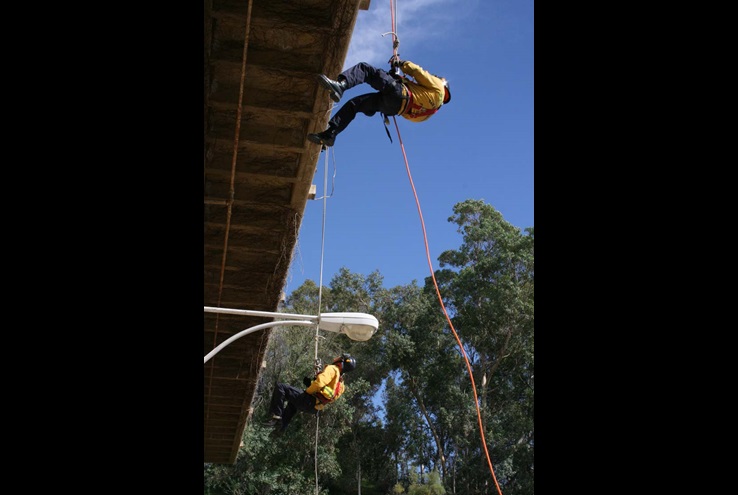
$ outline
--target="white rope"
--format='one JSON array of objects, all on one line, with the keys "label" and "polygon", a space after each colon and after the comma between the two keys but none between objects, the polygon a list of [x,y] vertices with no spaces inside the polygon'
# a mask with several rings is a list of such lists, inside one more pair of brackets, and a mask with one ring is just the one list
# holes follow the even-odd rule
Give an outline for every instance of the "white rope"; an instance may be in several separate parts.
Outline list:
[{"label": "white rope", "polygon": [[315,445],[315,495],[319,495],[318,472],[317,447],[318,445],[318,433],[319,429],[318,427],[319,417],[320,416],[316,415],[316,422]]},{"label": "white rope", "polygon": [[[328,161],[329,148],[327,146],[325,154],[323,193],[323,213],[322,224],[321,247],[320,273],[319,284],[318,311],[319,316],[321,312],[322,296],[323,276],[325,236],[325,230],[327,202]],[[316,413],[315,450],[314,454],[315,470],[315,495],[319,495],[318,460],[319,424],[319,414]],[[319,358],[318,360],[319,330],[319,326],[320,320],[318,320],[318,325],[316,325],[315,346],[315,351],[314,360],[316,369],[316,373],[320,371],[318,368]]]},{"label": "white rope", "polygon": [[[323,214],[322,223],[321,246],[320,272],[319,279],[318,316],[321,312],[324,263],[325,239],[325,228],[327,204],[327,194],[328,162],[328,156],[329,152],[326,148],[325,156],[323,194]],[[318,320],[318,326],[316,326],[315,351],[315,359],[318,360],[318,348],[319,326],[320,320]]]}]

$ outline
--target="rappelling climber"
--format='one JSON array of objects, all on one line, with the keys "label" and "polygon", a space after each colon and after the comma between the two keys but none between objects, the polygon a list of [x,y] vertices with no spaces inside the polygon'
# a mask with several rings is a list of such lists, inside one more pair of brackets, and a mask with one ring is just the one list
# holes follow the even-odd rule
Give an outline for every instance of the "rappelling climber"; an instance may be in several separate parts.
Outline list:
[{"label": "rappelling climber", "polygon": [[[338,103],[345,91],[362,83],[366,83],[379,92],[359,95],[346,102],[335,114],[328,123],[328,129],[319,133],[308,134],[308,138],[311,142],[328,146],[333,146],[337,135],[345,129],[359,112],[371,117],[377,112],[381,112],[385,117],[399,115],[413,122],[421,122],[427,120],[445,104],[449,103],[451,96],[448,81],[444,78],[431,74],[415,63],[401,59],[395,54],[388,62],[392,68],[390,73],[362,62],[342,72],[334,81],[324,75],[319,75],[319,82],[328,90],[333,101]],[[400,69],[405,76],[399,74],[395,69]]]},{"label": "rappelling climber", "polygon": [[339,398],[345,391],[344,374],[354,370],[356,366],[356,359],[349,354],[345,353],[336,358],[311,380],[308,376],[303,378],[303,384],[307,389],[303,390],[284,383],[277,383],[273,391],[269,413],[271,417],[263,424],[266,426],[273,426],[277,434],[282,433],[286,428],[297,411],[312,414],[317,414],[327,405]]}]

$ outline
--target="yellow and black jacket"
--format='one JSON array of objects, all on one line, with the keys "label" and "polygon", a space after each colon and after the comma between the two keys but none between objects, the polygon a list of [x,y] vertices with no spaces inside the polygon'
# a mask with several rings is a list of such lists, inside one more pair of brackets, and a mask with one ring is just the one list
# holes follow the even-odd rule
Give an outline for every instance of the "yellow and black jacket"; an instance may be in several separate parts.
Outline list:
[{"label": "yellow and black jacket", "polygon": [[413,122],[419,122],[427,120],[431,116],[442,106],[445,94],[445,88],[444,81],[440,78],[428,72],[418,65],[409,61],[404,61],[400,68],[405,75],[410,76],[415,79],[413,80],[403,76],[402,80],[408,93],[406,99],[401,108],[399,115]]},{"label": "yellow and black jacket", "polygon": [[341,378],[341,374],[338,366],[331,364],[326,366],[322,372],[318,374],[306,390],[306,393],[313,395],[316,399],[315,409],[322,410],[326,404],[330,403],[337,399],[345,391],[345,387]]}]

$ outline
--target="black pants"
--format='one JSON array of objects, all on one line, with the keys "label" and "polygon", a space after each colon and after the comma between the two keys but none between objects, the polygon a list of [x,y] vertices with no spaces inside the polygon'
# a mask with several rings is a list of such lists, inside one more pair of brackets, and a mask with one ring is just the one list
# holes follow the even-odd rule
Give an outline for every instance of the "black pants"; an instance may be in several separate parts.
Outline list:
[{"label": "black pants", "polygon": [[343,131],[359,112],[372,117],[377,111],[389,116],[397,115],[402,105],[402,83],[383,70],[374,67],[366,63],[362,62],[343,72],[338,78],[347,80],[348,89],[363,83],[367,83],[379,92],[360,95],[347,101],[332,118],[329,122],[329,127],[333,129],[336,135]]},{"label": "black pants", "polygon": [[288,384],[278,383],[275,387],[273,391],[270,408],[270,413],[273,415],[281,416],[281,430],[286,429],[289,423],[297,411],[313,414],[317,413],[315,407],[316,399],[302,390]]}]

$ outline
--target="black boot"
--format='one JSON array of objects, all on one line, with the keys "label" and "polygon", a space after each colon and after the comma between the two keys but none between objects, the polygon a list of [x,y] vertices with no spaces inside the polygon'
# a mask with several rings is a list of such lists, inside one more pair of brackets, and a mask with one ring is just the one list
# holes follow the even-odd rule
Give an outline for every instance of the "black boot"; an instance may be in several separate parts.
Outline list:
[{"label": "black boot", "polygon": [[319,77],[319,81],[330,93],[331,99],[335,102],[339,102],[341,98],[344,91],[349,88],[347,86],[347,81],[344,79],[339,79],[338,81],[334,81],[325,76],[321,74]]},{"label": "black boot", "polygon": [[282,418],[281,417],[276,415],[272,415],[272,416],[263,422],[263,426],[268,427],[280,427]]},{"label": "black boot", "polygon": [[307,138],[312,142],[318,144],[322,144],[328,147],[333,146],[335,141],[336,133],[333,127],[330,127],[324,131],[320,133],[314,133],[308,134]]}]

